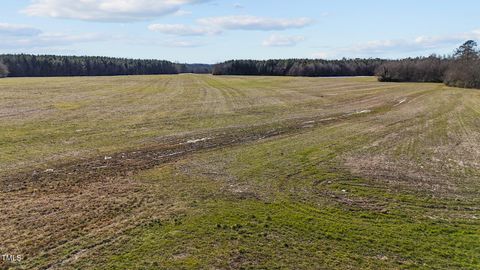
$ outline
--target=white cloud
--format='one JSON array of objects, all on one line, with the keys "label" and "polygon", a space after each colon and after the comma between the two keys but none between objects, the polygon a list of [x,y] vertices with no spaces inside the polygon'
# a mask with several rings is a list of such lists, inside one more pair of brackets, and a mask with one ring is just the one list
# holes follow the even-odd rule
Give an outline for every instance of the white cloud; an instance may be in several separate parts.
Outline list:
[{"label": "white cloud", "polygon": [[79,43],[104,41],[115,38],[114,36],[95,33],[70,34],[62,33],[51,33],[43,32],[39,29],[26,25],[17,25],[5,23],[0,23],[0,40],[1,38],[0,47],[2,49],[28,49],[37,48],[54,47]]},{"label": "white cloud", "polygon": [[363,53],[370,53],[379,54],[399,51],[402,52],[412,52],[442,48],[446,46],[453,46],[469,39],[480,39],[480,32],[476,31],[473,31],[469,33],[464,33],[445,36],[420,36],[410,40],[406,39],[386,40],[382,40],[372,41],[352,47],[350,50],[354,52]]},{"label": "white cloud", "polygon": [[176,11],[173,15],[178,17],[190,15],[193,13],[191,11],[183,10],[184,9],[180,9]]},{"label": "white cloud", "polygon": [[[0,50],[16,52],[54,52],[71,50],[68,46],[83,43],[106,42],[115,41],[133,45],[150,46],[159,46],[177,48],[191,48],[203,46],[206,43],[196,40],[162,40],[143,38],[136,38],[131,36],[119,35],[114,35],[106,33],[62,33],[42,32],[41,30],[25,25],[12,27],[12,24],[0,23],[0,29],[8,29],[8,31],[0,31]],[[27,32],[19,32],[11,33],[11,29],[35,29],[35,31]],[[189,30],[188,27],[185,31]],[[186,32],[184,34],[190,34]]]},{"label": "white cloud", "polygon": [[[199,25],[193,26],[181,24],[152,24],[147,28],[151,31],[159,32],[165,34],[183,36],[192,36],[213,35],[222,33],[225,30],[258,30],[262,31],[279,30],[285,30],[291,28],[299,28],[304,27],[310,24],[312,20],[307,18],[287,19],[277,19],[248,16],[230,16],[226,17],[219,17],[203,18],[198,20]],[[300,41],[298,36],[296,37],[292,37],[272,36],[264,42],[265,46],[291,46]]]},{"label": "white cloud", "polygon": [[54,33],[42,33],[36,36],[22,37],[3,39],[0,44],[0,48],[7,49],[25,49],[36,48],[53,47],[76,44],[79,43],[106,41],[112,38],[111,37],[96,33],[76,34]]},{"label": "white cloud", "polygon": [[234,8],[239,9],[243,9],[244,7],[242,4],[238,3],[234,3],[233,6]]},{"label": "white cloud", "polygon": [[179,40],[173,40],[169,41],[166,41],[161,43],[160,45],[167,47],[178,48],[192,48],[204,46],[206,44],[199,42],[195,41]]},{"label": "white cloud", "polygon": [[263,41],[262,45],[268,47],[283,47],[294,46],[298,43],[305,40],[306,39],[302,36],[288,36],[272,35]]},{"label": "white cloud", "polygon": [[22,12],[31,16],[36,16],[93,21],[118,22],[123,22],[136,21],[150,19],[169,14],[173,14],[179,11],[182,6],[189,4],[193,4],[205,2],[209,0],[35,0],[26,8]]},{"label": "white cloud", "polygon": [[211,35],[218,34],[222,31],[205,27],[194,27],[181,24],[153,24],[148,27],[148,29],[155,32],[159,32],[164,34],[184,36],[192,36]]},{"label": "white cloud", "polygon": [[41,30],[38,29],[30,26],[25,25],[21,25],[5,23],[0,23],[0,35],[11,36],[33,36],[37,35],[41,33]]},{"label": "white cloud", "polygon": [[480,39],[480,30],[475,30],[470,32],[441,36],[421,36],[411,39],[375,40],[350,46],[349,47],[337,48],[331,51],[324,51],[313,54],[313,57],[327,58],[350,57],[391,57],[391,55],[395,55],[407,53],[428,54],[435,53],[435,50],[450,48],[453,51],[454,46],[457,46],[463,42],[470,39]]},{"label": "white cloud", "polygon": [[251,16],[245,15],[238,15],[240,16],[235,16],[215,17],[205,18],[198,20],[199,23],[210,27],[216,27],[225,29],[236,30],[256,30],[263,31],[280,30],[284,30],[294,28],[302,28],[311,24],[314,20],[307,18],[283,19],[279,19],[260,17]]}]

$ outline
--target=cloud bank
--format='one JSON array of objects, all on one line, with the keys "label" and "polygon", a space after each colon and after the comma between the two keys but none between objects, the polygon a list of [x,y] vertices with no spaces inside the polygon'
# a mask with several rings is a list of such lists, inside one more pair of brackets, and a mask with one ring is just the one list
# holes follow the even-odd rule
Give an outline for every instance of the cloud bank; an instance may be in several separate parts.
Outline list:
[{"label": "cloud bank", "polygon": [[323,58],[356,57],[389,57],[389,55],[401,53],[417,53],[421,54],[428,53],[434,53],[434,50],[441,49],[448,47],[452,47],[460,45],[461,43],[471,39],[476,40],[480,39],[480,29],[469,32],[442,36],[421,36],[411,39],[405,39],[375,40],[346,47],[314,53],[312,57]]},{"label": "cloud bank", "polygon": [[148,27],[149,31],[159,32],[164,34],[184,36],[192,36],[213,35],[218,34],[222,31],[206,27],[197,27],[180,24],[153,24]]},{"label": "cloud bank", "polygon": [[56,18],[85,20],[86,21],[109,22],[128,22],[146,20],[179,12],[184,5],[208,2],[210,0],[35,0],[21,12],[31,16],[36,16]]},{"label": "cloud bank", "polygon": [[95,33],[69,34],[63,33],[46,33],[34,27],[26,25],[18,25],[6,23],[0,23],[0,38],[3,42],[0,42],[0,48],[5,49],[24,49],[37,48],[52,47],[64,45],[69,45],[79,43],[89,42],[106,41],[113,38],[112,36]]},{"label": "cloud bank", "polygon": [[30,26],[13,24],[5,23],[0,23],[0,35],[9,36],[33,36],[37,35],[41,33],[41,30],[38,29]]},{"label": "cloud bank", "polygon": [[296,29],[305,27],[313,23],[313,20],[309,18],[281,19],[270,18],[245,15],[240,15],[236,16],[213,17],[200,19],[197,22],[203,25],[211,27],[215,27],[230,30],[249,30],[268,31],[279,30]]},{"label": "cloud bank", "polygon": [[305,37],[301,36],[286,36],[276,35],[272,35],[263,41],[262,45],[266,47],[289,47],[297,45],[300,42],[305,40]]}]

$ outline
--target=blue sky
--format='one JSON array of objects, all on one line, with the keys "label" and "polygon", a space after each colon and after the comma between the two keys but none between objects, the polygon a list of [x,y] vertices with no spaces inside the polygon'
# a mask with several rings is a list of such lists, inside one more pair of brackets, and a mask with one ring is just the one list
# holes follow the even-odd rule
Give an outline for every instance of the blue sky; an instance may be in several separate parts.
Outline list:
[{"label": "blue sky", "polygon": [[377,57],[394,58],[435,54],[449,54],[466,39],[480,39],[480,22],[478,15],[480,2],[468,0],[404,0],[400,1],[370,0],[298,0],[294,1],[280,0],[235,0],[229,1],[201,0],[18,0],[14,1],[3,1],[0,11],[0,53],[22,53],[76,55],[97,55],[118,57],[163,59],[180,62],[211,63],[232,59],[307,58]]}]

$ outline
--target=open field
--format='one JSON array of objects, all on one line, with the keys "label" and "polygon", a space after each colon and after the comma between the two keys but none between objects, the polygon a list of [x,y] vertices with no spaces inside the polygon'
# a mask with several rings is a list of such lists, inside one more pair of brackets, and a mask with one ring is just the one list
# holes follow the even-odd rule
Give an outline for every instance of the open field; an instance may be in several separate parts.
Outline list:
[{"label": "open field", "polygon": [[480,269],[480,91],[445,87],[441,84],[381,83],[372,78],[217,77],[207,75],[173,75],[164,76],[87,77],[83,78],[10,78],[0,80],[0,175],[1,187],[0,254],[18,254],[25,257],[20,263],[3,263],[2,268],[26,269],[387,269]]}]

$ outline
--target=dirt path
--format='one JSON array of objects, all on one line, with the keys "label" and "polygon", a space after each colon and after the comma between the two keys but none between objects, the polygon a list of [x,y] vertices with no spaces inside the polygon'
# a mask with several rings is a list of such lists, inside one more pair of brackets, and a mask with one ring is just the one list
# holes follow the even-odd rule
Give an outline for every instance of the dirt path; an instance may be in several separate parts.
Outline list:
[{"label": "dirt path", "polygon": [[[242,144],[277,136],[295,133],[304,130],[373,113],[377,110],[384,109],[384,106],[357,111],[353,111],[345,114],[322,117],[296,118],[264,125],[228,128],[192,135],[167,138],[153,145],[132,151],[116,153],[108,156],[104,156],[63,164],[47,169],[38,169],[2,178],[2,192],[9,192],[18,191],[33,186],[47,188],[54,188],[60,182],[66,181],[75,183],[95,180],[100,177],[123,177],[131,175],[136,172],[149,169],[162,164],[167,163],[184,156],[198,151]],[[396,102],[392,101],[387,107],[393,107]]]}]

